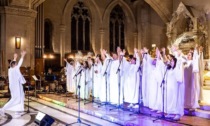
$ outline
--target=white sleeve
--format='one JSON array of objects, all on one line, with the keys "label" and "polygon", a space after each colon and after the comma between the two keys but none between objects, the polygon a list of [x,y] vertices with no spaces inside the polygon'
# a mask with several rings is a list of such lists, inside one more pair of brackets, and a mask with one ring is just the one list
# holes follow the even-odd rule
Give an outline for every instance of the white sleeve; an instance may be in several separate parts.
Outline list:
[{"label": "white sleeve", "polygon": [[23,62],[23,58],[21,57],[19,61],[17,66],[20,68]]}]

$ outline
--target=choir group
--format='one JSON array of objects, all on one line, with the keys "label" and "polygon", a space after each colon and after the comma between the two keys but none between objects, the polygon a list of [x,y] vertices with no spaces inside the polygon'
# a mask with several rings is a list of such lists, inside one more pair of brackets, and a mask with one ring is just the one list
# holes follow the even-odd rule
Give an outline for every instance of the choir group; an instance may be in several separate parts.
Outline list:
[{"label": "choir group", "polygon": [[[139,102],[143,102],[144,106],[149,108],[153,111],[162,112],[163,104],[165,107],[164,112],[167,114],[166,117],[178,120],[184,115],[184,109],[195,109],[199,107],[198,101],[201,100],[201,96],[202,72],[202,52],[203,48],[197,45],[189,50],[185,56],[180,49],[176,45],[172,45],[167,51],[167,55],[165,47],[160,50],[157,47],[154,58],[150,55],[148,49],[144,48],[140,50],[134,49],[134,55],[129,55],[128,59],[125,56],[125,50],[121,50],[118,46],[117,52],[112,52],[110,56],[105,49],[101,49],[101,55],[98,55],[94,58],[89,57],[81,63],[76,59],[68,61],[64,59],[66,62],[67,90],[74,93],[76,96],[78,93],[78,85],[80,85],[80,97],[83,99],[89,99],[90,95],[98,99],[102,102],[108,102],[111,104],[115,104],[119,105],[124,103],[129,103],[128,108],[139,108]],[[165,102],[163,103],[163,98]]]}]

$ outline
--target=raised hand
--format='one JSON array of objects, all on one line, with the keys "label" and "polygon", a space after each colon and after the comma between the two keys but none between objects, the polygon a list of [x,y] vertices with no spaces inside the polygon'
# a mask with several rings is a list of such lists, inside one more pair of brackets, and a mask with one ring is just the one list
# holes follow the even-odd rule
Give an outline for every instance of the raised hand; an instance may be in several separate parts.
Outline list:
[{"label": "raised hand", "polygon": [[199,52],[203,52],[203,47],[201,45],[199,48]]},{"label": "raised hand", "polygon": [[107,50],[103,49],[102,48],[102,52],[104,55],[107,54]]},{"label": "raised hand", "polygon": [[165,54],[165,50],[166,50],[164,47],[160,50]]},{"label": "raised hand", "polygon": [[64,58],[64,61],[67,62],[67,60],[68,59]]},{"label": "raised hand", "polygon": [[125,55],[126,51],[124,48],[122,54]]},{"label": "raised hand", "polygon": [[17,59],[18,55],[17,53],[14,53],[14,59]]},{"label": "raised hand", "polygon": [[120,47],[117,47],[117,53],[120,53],[122,51]]},{"label": "raised hand", "polygon": [[144,53],[148,53],[149,50],[145,47],[143,48],[144,52]]},{"label": "raised hand", "polygon": [[134,48],[134,53],[137,53],[138,51],[138,49],[136,48]]},{"label": "raised hand", "polygon": [[21,57],[24,57],[26,55],[26,51],[24,50],[22,51],[21,52]]}]

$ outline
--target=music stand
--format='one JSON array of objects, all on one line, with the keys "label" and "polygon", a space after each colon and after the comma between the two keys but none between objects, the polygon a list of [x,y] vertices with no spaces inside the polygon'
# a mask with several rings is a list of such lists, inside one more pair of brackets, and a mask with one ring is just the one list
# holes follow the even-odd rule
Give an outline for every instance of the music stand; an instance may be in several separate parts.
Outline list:
[{"label": "music stand", "polygon": [[[39,80],[38,79],[34,74],[32,77],[35,81],[36,82]],[[36,91],[36,83],[35,84],[35,98],[37,96]]]},{"label": "music stand", "polygon": [[[31,113],[29,109],[29,100],[30,98],[29,98],[29,91],[30,91],[30,82],[26,82],[28,84],[27,86],[28,86],[28,96],[27,96],[28,98],[27,99],[28,99],[27,103],[28,103],[28,105],[27,105],[28,107],[27,107],[27,110],[26,113],[23,114],[21,116],[23,116],[29,113]],[[32,77],[35,80],[35,79],[38,80],[34,74],[35,77],[32,76]],[[35,85],[36,86],[36,84]],[[36,92],[36,91],[35,91]],[[36,94],[36,93],[35,94]]]}]

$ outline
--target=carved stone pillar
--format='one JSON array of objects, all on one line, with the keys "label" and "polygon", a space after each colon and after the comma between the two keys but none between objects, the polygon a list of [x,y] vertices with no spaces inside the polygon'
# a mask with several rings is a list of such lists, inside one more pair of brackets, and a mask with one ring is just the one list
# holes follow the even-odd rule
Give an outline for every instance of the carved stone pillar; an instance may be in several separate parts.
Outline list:
[{"label": "carved stone pillar", "polygon": [[[208,47],[207,50],[209,50],[210,48],[210,39],[209,35],[208,35],[210,32],[210,18],[208,19],[207,17],[207,32],[208,34],[206,34],[206,40],[207,42],[205,43],[208,43]],[[208,58],[210,58],[210,51],[208,51]]]},{"label": "carved stone pillar", "polygon": [[63,62],[64,64],[63,60],[65,56],[65,36],[66,26],[62,24],[60,26],[60,63],[62,67],[64,65]]},{"label": "carved stone pillar", "polygon": [[194,17],[196,18],[191,19],[193,20],[193,31],[195,43],[198,43],[199,45],[198,40],[198,18]]},{"label": "carved stone pillar", "polygon": [[104,49],[105,48],[104,44],[105,46],[104,38],[104,34],[105,32],[103,28],[101,28],[100,31],[100,38],[101,48]]},{"label": "carved stone pillar", "polygon": [[136,32],[133,33],[134,41],[134,48],[138,48],[138,33]]}]

